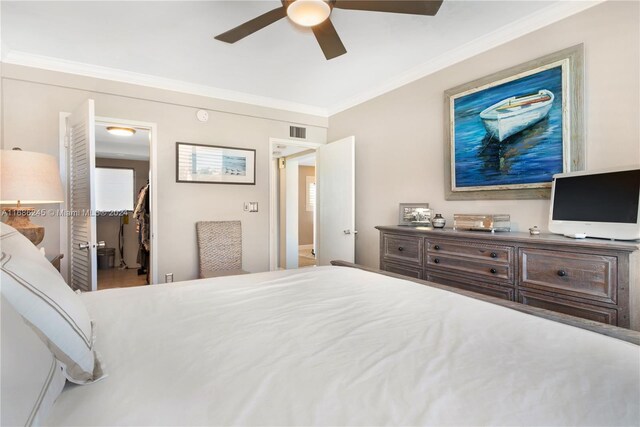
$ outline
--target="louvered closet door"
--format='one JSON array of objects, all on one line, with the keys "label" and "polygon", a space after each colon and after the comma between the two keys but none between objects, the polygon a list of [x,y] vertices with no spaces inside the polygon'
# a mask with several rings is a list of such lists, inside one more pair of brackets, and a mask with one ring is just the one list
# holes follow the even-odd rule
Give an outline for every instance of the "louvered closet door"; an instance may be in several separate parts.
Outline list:
[{"label": "louvered closet door", "polygon": [[89,99],[67,118],[67,128],[69,163],[69,210],[71,214],[69,220],[70,284],[72,288],[87,291],[96,290],[97,286],[96,220],[95,215],[94,175],[95,171],[95,124],[94,101]]}]

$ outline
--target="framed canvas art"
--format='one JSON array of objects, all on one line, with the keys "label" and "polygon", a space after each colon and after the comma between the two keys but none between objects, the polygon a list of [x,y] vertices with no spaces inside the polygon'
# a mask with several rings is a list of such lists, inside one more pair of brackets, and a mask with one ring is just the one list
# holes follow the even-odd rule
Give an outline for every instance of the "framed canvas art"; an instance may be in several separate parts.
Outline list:
[{"label": "framed canvas art", "polygon": [[559,173],[584,169],[583,94],[583,45],[578,45],[448,90],[445,95],[445,175],[447,200],[476,199],[526,199],[549,198],[552,176]]},{"label": "framed canvas art", "polygon": [[250,149],[176,142],[176,182],[202,183],[255,185],[255,175],[256,149]]}]

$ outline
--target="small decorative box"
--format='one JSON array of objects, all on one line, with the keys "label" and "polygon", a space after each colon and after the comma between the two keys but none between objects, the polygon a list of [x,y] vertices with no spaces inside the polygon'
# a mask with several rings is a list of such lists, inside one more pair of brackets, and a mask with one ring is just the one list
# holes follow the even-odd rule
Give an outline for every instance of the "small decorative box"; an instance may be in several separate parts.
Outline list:
[{"label": "small decorative box", "polygon": [[498,231],[510,231],[510,214],[454,214],[454,230],[464,230],[487,231],[491,232]]}]

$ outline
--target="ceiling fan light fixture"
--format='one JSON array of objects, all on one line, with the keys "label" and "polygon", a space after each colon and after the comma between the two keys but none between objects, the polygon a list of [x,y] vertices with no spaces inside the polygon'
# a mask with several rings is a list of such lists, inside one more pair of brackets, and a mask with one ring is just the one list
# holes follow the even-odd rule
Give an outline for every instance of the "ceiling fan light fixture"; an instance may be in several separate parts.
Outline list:
[{"label": "ceiling fan light fixture", "polygon": [[109,125],[106,129],[109,133],[114,135],[121,136],[131,136],[135,134],[136,133],[135,129],[126,127],[110,126]]},{"label": "ceiling fan light fixture", "polygon": [[331,15],[331,7],[325,0],[294,0],[288,7],[286,11],[289,18],[296,24],[306,27],[313,27],[325,21]]}]

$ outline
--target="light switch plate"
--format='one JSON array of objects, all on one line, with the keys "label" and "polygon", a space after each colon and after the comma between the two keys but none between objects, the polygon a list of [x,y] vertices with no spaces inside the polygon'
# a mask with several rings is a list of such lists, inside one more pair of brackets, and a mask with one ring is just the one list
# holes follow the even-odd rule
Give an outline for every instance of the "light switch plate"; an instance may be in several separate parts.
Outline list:
[{"label": "light switch plate", "polygon": [[254,212],[258,212],[258,202],[244,202],[244,208],[243,206],[244,211],[250,212],[250,213]]}]

